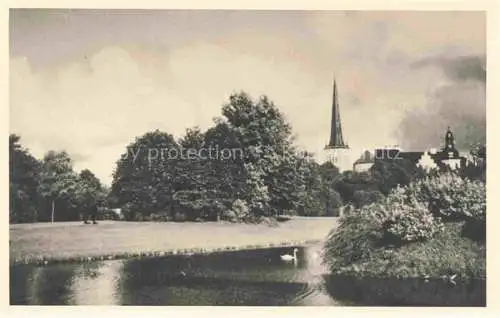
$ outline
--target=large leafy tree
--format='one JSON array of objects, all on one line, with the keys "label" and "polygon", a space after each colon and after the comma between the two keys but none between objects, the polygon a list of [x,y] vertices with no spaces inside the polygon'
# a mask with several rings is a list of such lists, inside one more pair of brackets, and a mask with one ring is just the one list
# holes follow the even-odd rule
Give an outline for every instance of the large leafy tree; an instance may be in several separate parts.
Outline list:
[{"label": "large leafy tree", "polygon": [[219,211],[214,211],[215,217],[212,212],[215,208],[215,204],[217,197],[216,185],[220,181],[215,178],[212,167],[212,161],[209,154],[204,151],[205,147],[205,136],[198,127],[186,130],[186,134],[178,141],[183,155],[177,163],[176,170],[176,187],[174,197],[174,202],[177,212],[181,213],[187,220],[194,220],[199,217],[206,218],[216,218]]},{"label": "large leafy tree", "polygon": [[[68,215],[68,213],[75,210],[74,199],[78,183],[78,175],[74,172],[71,157],[64,151],[57,152],[55,151],[50,151],[43,157],[41,179],[39,190],[39,194],[45,199],[45,203],[50,203],[50,221],[53,222],[56,220],[56,209],[60,204],[62,212],[66,211],[66,214],[62,213],[58,215],[58,220],[65,220],[76,219],[75,215]],[[45,209],[47,204],[43,204]]]},{"label": "large leafy tree", "polygon": [[297,154],[292,144],[291,127],[277,107],[265,96],[260,97],[257,101],[253,101],[246,93],[238,93],[230,96],[229,103],[223,106],[222,113],[230,130],[234,133],[243,154],[242,167],[246,178],[243,195],[253,215],[276,215],[281,211],[296,208],[300,200],[300,190],[303,185],[303,181],[297,168]]},{"label": "large leafy tree", "polygon": [[301,166],[303,172],[301,174],[303,177],[305,182],[305,186],[300,206],[298,212],[299,215],[312,216],[333,216],[337,214],[337,209],[342,205],[342,199],[334,187],[335,178],[338,174],[338,168],[328,162],[324,163],[320,165],[313,159],[311,155],[306,154],[303,158],[303,163]]},{"label": "large leafy tree", "polygon": [[[212,181],[208,186],[215,191],[218,202],[227,207],[231,207],[234,201],[243,197],[248,175],[248,171],[244,167],[244,150],[238,137],[237,133],[228,122],[222,119],[217,119],[215,126],[208,129],[205,134],[205,147],[211,154],[209,161],[209,167],[212,173],[210,179]],[[230,156],[222,156],[222,153],[230,151]]]},{"label": "large leafy tree", "polygon": [[125,212],[128,219],[134,219],[136,212],[146,216],[152,213],[172,209],[173,196],[176,190],[177,176],[176,171],[178,159],[180,154],[179,147],[173,136],[167,133],[156,130],[147,133],[138,138],[128,146],[125,152],[118,161],[114,172],[110,195],[117,204],[126,208]]},{"label": "large leafy tree", "polygon": [[29,153],[27,149],[23,148],[20,142],[20,136],[12,133],[9,137],[9,175],[10,211],[9,221],[13,223],[22,222],[34,222],[38,220],[37,206],[38,198],[37,188],[40,181],[41,163]]},{"label": "large leafy tree", "polygon": [[79,173],[75,187],[73,201],[80,213],[85,214],[89,212],[94,206],[99,206],[104,204],[106,194],[105,190],[100,181],[90,170],[84,169]]}]

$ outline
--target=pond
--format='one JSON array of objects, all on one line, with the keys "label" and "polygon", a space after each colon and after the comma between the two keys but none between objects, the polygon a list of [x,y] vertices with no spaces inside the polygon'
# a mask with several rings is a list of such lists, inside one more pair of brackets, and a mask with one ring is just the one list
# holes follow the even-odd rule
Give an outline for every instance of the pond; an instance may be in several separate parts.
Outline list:
[{"label": "pond", "polygon": [[[104,261],[75,264],[51,264],[47,266],[19,265],[10,267],[10,305],[170,305],[181,306],[185,305],[276,306],[328,306],[363,305],[368,303],[355,291],[360,288],[354,281],[331,281],[321,261],[321,245],[298,247],[298,259],[296,263],[283,261],[280,255],[293,253],[293,248],[282,248],[250,251],[226,252],[220,254],[181,256],[172,256],[161,258]],[[465,294],[469,302],[477,301],[478,297],[484,300],[481,286],[473,288],[467,286]],[[404,301],[385,302],[381,301],[378,305],[405,305]],[[455,288],[457,296],[464,294],[464,288]],[[433,286],[433,293],[440,293],[440,289]],[[454,294],[449,287],[444,293]],[[363,297],[370,301],[374,297]],[[470,302],[462,305],[475,305]]]}]

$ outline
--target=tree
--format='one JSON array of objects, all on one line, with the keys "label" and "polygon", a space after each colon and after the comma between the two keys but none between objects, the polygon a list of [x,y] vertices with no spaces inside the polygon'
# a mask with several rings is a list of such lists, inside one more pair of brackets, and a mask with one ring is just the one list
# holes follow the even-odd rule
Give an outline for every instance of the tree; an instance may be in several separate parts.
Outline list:
[{"label": "tree", "polygon": [[[41,182],[39,188],[39,194],[50,203],[51,207],[50,220],[52,223],[55,221],[56,203],[66,207],[67,210],[71,209],[71,201],[75,194],[78,180],[77,175],[73,170],[72,161],[68,154],[64,151],[59,152],[49,151],[44,157],[42,165],[43,168],[41,176]],[[63,220],[71,219],[71,217],[61,215]]]},{"label": "tree", "polygon": [[180,154],[179,146],[172,135],[156,130],[139,137],[127,147],[126,151],[118,161],[114,172],[110,195],[117,204],[125,207],[126,217],[130,220],[135,219],[137,210],[143,216],[147,216],[152,213],[167,209],[172,213],[173,196],[176,190],[178,179],[176,172]]},{"label": "tree", "polygon": [[[247,182],[248,171],[245,167],[244,152],[236,130],[232,128],[228,122],[220,118],[215,120],[215,126],[208,129],[205,134],[205,147],[214,155],[209,161],[209,168],[212,172],[211,177],[212,183],[207,186],[216,191],[217,197],[221,203],[230,208],[235,200],[243,199],[245,189]],[[217,154],[226,151],[231,151],[229,158],[215,158]]]},{"label": "tree", "polygon": [[405,159],[398,160],[386,161],[378,159],[370,169],[372,175],[378,185],[380,192],[385,195],[388,195],[392,189],[396,188],[398,185],[405,186],[415,179],[422,175],[422,169],[417,167],[416,165],[409,160]]},{"label": "tree", "polygon": [[331,162],[327,161],[319,166],[319,172],[323,181],[329,184],[333,184],[336,179],[339,175],[339,171],[338,167],[334,166]]},{"label": "tree", "polygon": [[486,145],[480,144],[471,147],[469,154],[469,159],[465,166],[462,167],[460,172],[462,176],[472,179],[482,180],[480,181],[486,182]]},{"label": "tree", "polygon": [[281,211],[298,207],[299,201],[297,189],[301,187],[300,183],[292,183],[300,178],[297,174],[295,152],[292,145],[291,128],[280,111],[265,95],[255,102],[245,93],[230,95],[229,103],[223,106],[222,111],[229,129],[233,131],[243,154],[242,164],[246,178],[243,193],[251,212],[256,216],[278,215]]},{"label": "tree", "polygon": [[218,179],[214,170],[213,161],[205,146],[205,134],[201,132],[199,128],[197,127],[191,129],[187,129],[184,137],[178,141],[183,152],[183,157],[177,162],[177,170],[176,191],[174,195],[175,208],[188,220],[192,221],[198,218],[210,219],[217,220],[220,214],[218,200],[217,200],[221,193],[218,192],[219,184],[222,180]]},{"label": "tree", "polygon": [[91,209],[98,205],[102,205],[104,202],[106,193],[99,179],[88,169],[84,169],[79,173],[76,184],[74,194],[74,202],[78,209],[82,214],[86,214]]},{"label": "tree", "polygon": [[354,192],[353,197],[353,202],[355,207],[358,208],[362,207],[362,206],[366,205],[383,200],[385,198],[383,194],[377,190],[358,190]]},{"label": "tree", "polygon": [[338,169],[330,163],[324,163],[320,165],[314,161],[313,157],[309,154],[305,153],[302,157],[302,163],[300,167],[301,174],[304,179],[304,185],[301,202],[298,212],[299,215],[312,216],[333,216],[338,214],[337,210],[342,204],[342,199],[336,190],[335,192],[334,183],[335,177],[338,173]]},{"label": "tree", "polygon": [[10,196],[9,219],[10,223],[25,222],[36,222],[38,219],[37,207],[38,197],[37,189],[40,181],[41,163],[29,153],[29,151],[21,146],[20,141],[21,137],[15,134],[10,134],[9,139],[9,192]]}]

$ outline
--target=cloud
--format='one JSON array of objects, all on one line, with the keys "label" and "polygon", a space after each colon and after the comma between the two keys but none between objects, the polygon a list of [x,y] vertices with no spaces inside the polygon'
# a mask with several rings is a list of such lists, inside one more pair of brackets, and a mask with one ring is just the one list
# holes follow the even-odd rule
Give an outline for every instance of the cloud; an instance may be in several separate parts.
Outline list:
[{"label": "cloud", "polygon": [[446,76],[453,81],[476,80],[485,83],[486,81],[486,61],[484,57],[478,56],[460,56],[451,58],[441,57],[427,58],[417,61],[411,65],[415,68],[419,68],[431,66],[436,66],[442,69]]},{"label": "cloud", "polygon": [[[482,78],[474,57],[485,54],[484,13],[352,12],[253,12],[149,11],[139,15],[81,13],[66,17],[47,14],[38,16],[35,29],[26,17],[18,26],[15,19],[11,19],[10,114],[11,131],[21,135],[23,143],[39,157],[49,150],[65,149],[77,159],[77,168],[89,168],[108,184],[114,164],[129,142],[146,132],[157,128],[177,136],[183,135],[185,129],[196,125],[206,129],[232,92],[244,90],[255,97],[265,93],[285,113],[298,137],[298,145],[320,156],[329,136],[333,76],[337,79],[344,136],[353,150],[353,160],[357,159],[363,149],[398,143],[416,147],[439,141],[448,121],[468,123],[465,118],[472,118],[473,127],[462,129],[464,136],[478,136],[483,117],[484,84],[476,80]],[[458,56],[467,56],[468,60],[452,60]]]},{"label": "cloud", "polygon": [[[427,104],[424,108],[415,110],[404,117],[400,125],[399,136],[405,146],[411,148],[424,148],[442,146],[442,140],[447,126],[451,126],[455,136],[458,148],[466,151],[470,149],[471,144],[486,143],[486,78],[485,59],[480,56],[440,57],[422,59],[411,64],[413,68],[420,69],[432,66],[439,68],[449,81],[440,87],[435,89],[429,97]],[[423,122],[427,128],[422,129]]]}]

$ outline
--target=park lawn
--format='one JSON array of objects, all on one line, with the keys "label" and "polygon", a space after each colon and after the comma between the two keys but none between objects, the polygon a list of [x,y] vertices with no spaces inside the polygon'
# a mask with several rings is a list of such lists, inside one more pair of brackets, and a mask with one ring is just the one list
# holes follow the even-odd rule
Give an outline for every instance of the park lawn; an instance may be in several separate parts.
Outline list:
[{"label": "park lawn", "polygon": [[151,254],[160,255],[174,253],[189,253],[258,248],[283,245],[295,245],[324,240],[330,231],[337,226],[337,218],[331,217],[319,218],[296,218],[273,227],[266,224],[237,224],[218,222],[194,223],[188,222],[180,223],[168,222],[164,223],[144,222],[102,221],[95,225],[76,222],[21,224],[10,225],[10,261],[26,263],[46,261],[85,260],[92,258],[120,258]]}]

